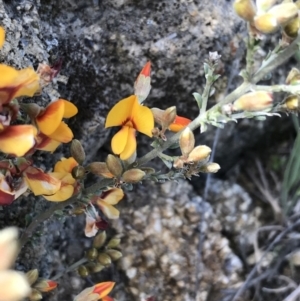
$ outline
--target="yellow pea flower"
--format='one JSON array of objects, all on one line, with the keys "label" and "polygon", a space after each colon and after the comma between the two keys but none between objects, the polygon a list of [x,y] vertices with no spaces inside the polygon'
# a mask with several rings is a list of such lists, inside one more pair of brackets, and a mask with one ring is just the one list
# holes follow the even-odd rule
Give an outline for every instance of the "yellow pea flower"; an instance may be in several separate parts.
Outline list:
[{"label": "yellow pea flower", "polygon": [[152,138],[152,130],[154,127],[154,118],[152,113],[150,109],[140,104],[136,95],[132,95],[120,101],[112,108],[108,114],[105,125],[105,127],[122,126],[121,130],[114,136],[111,142],[112,151],[116,154],[119,155],[122,160],[126,160],[132,156],[136,150],[136,136],[135,138],[136,130]]},{"label": "yellow pea flower", "polygon": [[0,49],[1,49],[4,43],[5,39],[5,31],[3,27],[0,27]]},{"label": "yellow pea flower", "polygon": [[76,106],[70,102],[63,99],[59,99],[49,104],[38,116],[37,116],[35,120],[40,132],[38,136],[36,148],[42,150],[49,151],[53,152],[61,143],[67,143],[71,141],[73,137],[73,133],[66,123],[61,120],[64,118],[68,118],[72,117],[77,114],[78,110]]},{"label": "yellow pea flower", "polygon": [[0,64],[0,111],[2,110],[2,106],[10,102],[14,98],[21,96],[32,96],[38,91],[40,87],[39,82],[40,79],[38,74],[30,67],[21,70],[17,70],[12,67],[2,64]]},{"label": "yellow pea flower", "polygon": [[61,185],[59,190],[55,193],[51,195],[43,195],[43,196],[46,200],[51,201],[57,202],[64,201],[68,199],[72,196],[77,185],[77,181],[73,178],[71,173],[74,167],[78,165],[77,161],[72,157],[71,157],[67,159],[63,158],[55,164],[54,170],[51,174],[50,172],[49,175],[61,181]]},{"label": "yellow pea flower", "polygon": [[0,130],[0,149],[3,153],[12,154],[18,157],[24,156],[35,144],[35,138],[37,131],[35,127],[31,125],[15,125],[11,126],[3,128],[5,129]]},{"label": "yellow pea flower", "polygon": [[57,162],[54,168],[54,171],[50,173],[45,173],[40,169],[31,166],[26,169],[23,174],[28,185],[31,191],[36,195],[42,195],[46,199],[50,201],[58,202],[67,200],[72,196],[77,185],[77,181],[73,178],[71,173],[73,168],[79,164],[71,157],[67,159],[63,158],[61,161]]}]

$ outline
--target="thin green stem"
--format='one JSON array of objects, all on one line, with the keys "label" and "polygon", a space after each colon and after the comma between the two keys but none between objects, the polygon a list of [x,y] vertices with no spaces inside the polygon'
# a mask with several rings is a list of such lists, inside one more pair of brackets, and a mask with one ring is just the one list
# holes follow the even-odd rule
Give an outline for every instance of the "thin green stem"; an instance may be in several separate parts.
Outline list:
[{"label": "thin green stem", "polygon": [[72,271],[76,269],[80,266],[88,261],[87,258],[83,258],[81,259],[70,266],[66,268],[66,269],[52,277],[51,280],[55,281],[57,280],[65,274]]},{"label": "thin green stem", "polygon": [[275,85],[271,86],[263,85],[252,85],[251,88],[251,90],[259,91],[274,92],[286,92],[292,94],[299,94],[300,92],[300,86],[298,85]]}]

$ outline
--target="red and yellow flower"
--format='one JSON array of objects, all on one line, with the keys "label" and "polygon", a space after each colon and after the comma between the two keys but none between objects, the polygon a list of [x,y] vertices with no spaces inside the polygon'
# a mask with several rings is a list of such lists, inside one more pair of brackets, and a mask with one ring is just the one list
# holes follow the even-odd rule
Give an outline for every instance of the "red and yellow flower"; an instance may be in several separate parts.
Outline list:
[{"label": "red and yellow flower", "polygon": [[35,144],[35,138],[37,133],[37,129],[31,125],[18,125],[8,126],[1,129],[1,124],[0,127],[0,150],[1,152],[14,155],[18,157],[24,156]]},{"label": "red and yellow flower", "polygon": [[77,181],[73,178],[71,173],[73,168],[78,165],[78,164],[73,157],[67,159],[63,158],[61,161],[57,162],[54,168],[54,171],[50,173],[45,173],[40,169],[33,167],[28,167],[24,172],[24,176],[29,187],[32,192],[36,195],[42,195],[46,200],[57,202],[64,201],[70,198],[73,194],[77,186]]},{"label": "red and yellow flower", "polygon": [[154,127],[154,120],[153,115],[150,109],[140,104],[136,95],[133,95],[120,101],[112,108],[108,114],[105,125],[105,127],[122,126],[121,130],[114,136],[111,142],[112,151],[116,154],[119,155],[122,160],[127,160],[135,153],[137,144],[136,141],[136,130],[152,138],[152,130]]},{"label": "red and yellow flower", "polygon": [[73,137],[73,134],[71,130],[68,126],[63,120],[63,118],[68,118],[72,117],[77,114],[78,110],[76,106],[70,102],[63,99],[59,99],[51,103],[42,111],[38,115],[35,120],[40,132],[37,138],[37,144],[35,147],[36,149],[53,152],[61,143],[67,143],[71,141]]},{"label": "red and yellow flower", "polygon": [[92,203],[97,204],[101,211],[110,219],[118,219],[119,217],[120,212],[112,205],[114,205],[118,204],[120,200],[124,197],[124,193],[122,189],[120,188],[112,188],[105,191],[100,195],[102,196],[97,196],[93,197],[92,202]]},{"label": "red and yellow flower", "polygon": [[0,111],[2,111],[2,106],[10,102],[14,98],[21,96],[28,96],[32,97],[40,88],[39,81],[40,80],[38,74],[30,67],[21,70],[17,70],[12,67],[2,64],[0,64],[0,75],[1,73],[0,82]]},{"label": "red and yellow flower", "polygon": [[113,299],[107,295],[111,292],[115,284],[115,282],[101,282],[103,283],[99,283],[92,287],[90,287],[84,290],[79,294],[75,297],[74,301],[96,301],[101,299],[103,301],[113,301]]}]

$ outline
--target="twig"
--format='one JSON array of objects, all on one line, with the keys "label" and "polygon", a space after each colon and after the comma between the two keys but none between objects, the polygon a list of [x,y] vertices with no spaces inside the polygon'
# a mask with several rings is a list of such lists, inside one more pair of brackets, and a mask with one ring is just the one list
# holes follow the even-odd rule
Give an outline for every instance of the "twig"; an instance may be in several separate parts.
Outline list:
[{"label": "twig", "polygon": [[298,286],[291,294],[286,297],[283,301],[295,301],[298,296],[300,295],[300,286]]},{"label": "twig", "polygon": [[[244,283],[237,291],[232,300],[233,301],[238,301],[240,297],[249,286],[249,284],[252,278],[256,275],[257,271],[257,265],[260,265],[262,261],[265,257],[274,247],[278,242],[280,242],[283,237],[295,228],[300,225],[300,220],[299,220],[290,226],[284,231],[279,234],[268,247],[264,253],[263,254],[258,263],[253,267],[251,271],[248,275]],[[290,301],[292,300],[287,300]]]},{"label": "twig", "polygon": [[270,226],[264,226],[259,228],[255,231],[253,244],[254,250],[255,260],[257,264],[257,271],[260,272],[260,265],[257,263],[260,261],[260,257],[259,259],[261,253],[259,248],[258,241],[258,236],[259,232],[266,231],[270,231],[274,230],[277,231],[277,230],[281,231],[285,229],[281,226],[272,225]]},{"label": "twig", "polygon": [[57,274],[53,277],[51,277],[51,280],[55,280],[54,281],[58,279],[64,275],[65,274],[74,270],[81,265],[87,262],[88,261],[87,258],[83,258],[81,259],[70,266],[61,272]]},{"label": "twig", "polygon": [[287,285],[283,287],[276,288],[272,288],[262,287],[262,289],[264,292],[271,293],[282,293],[290,289],[294,289],[297,288],[297,284],[291,279],[290,278],[283,275],[279,275],[278,278],[279,279],[284,281],[287,282]]}]

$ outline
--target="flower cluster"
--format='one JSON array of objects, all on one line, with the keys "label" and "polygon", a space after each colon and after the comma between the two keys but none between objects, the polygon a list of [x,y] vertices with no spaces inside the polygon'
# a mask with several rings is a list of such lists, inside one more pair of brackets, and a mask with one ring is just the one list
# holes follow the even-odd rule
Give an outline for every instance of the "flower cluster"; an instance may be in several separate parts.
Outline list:
[{"label": "flower cluster", "polygon": [[259,33],[268,34],[273,33],[277,31],[281,28],[283,29],[283,32],[288,38],[293,39],[297,37],[298,31],[300,27],[300,21],[298,15],[299,5],[299,1],[295,3],[291,1],[292,2],[286,2],[276,5],[276,0],[256,0],[256,3],[254,4],[253,0],[235,0],[233,5],[235,11],[240,17],[249,22],[250,28],[252,34],[259,35]]}]

